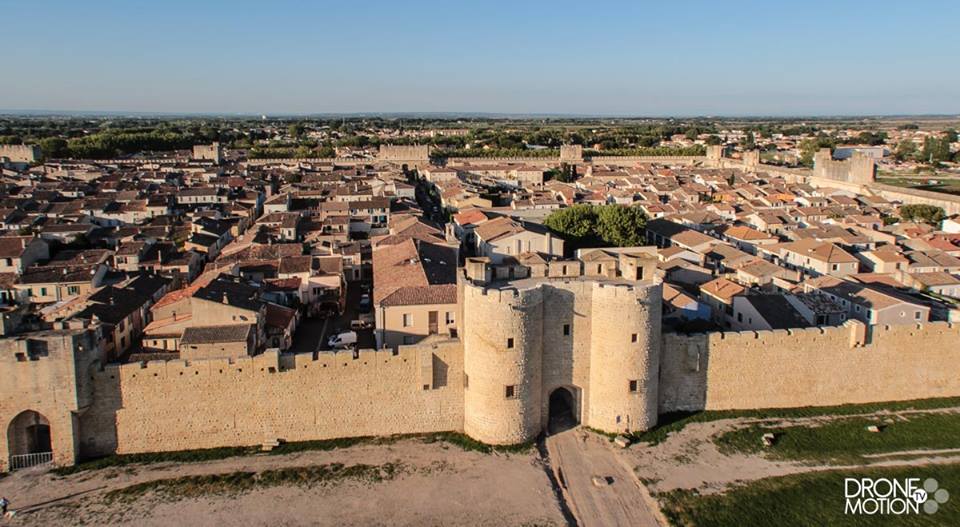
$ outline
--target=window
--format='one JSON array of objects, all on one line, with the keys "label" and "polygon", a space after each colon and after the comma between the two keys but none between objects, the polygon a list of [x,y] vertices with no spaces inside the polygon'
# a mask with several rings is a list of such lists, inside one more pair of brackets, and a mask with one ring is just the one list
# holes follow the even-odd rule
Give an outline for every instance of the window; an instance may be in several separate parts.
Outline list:
[{"label": "window", "polygon": [[900,314],[901,317],[905,317],[906,313],[905,311],[901,311]]},{"label": "window", "polygon": [[464,389],[469,388],[469,378],[468,374],[464,373],[463,381],[464,385]]},{"label": "window", "polygon": [[631,341],[632,343],[636,343],[638,340],[638,335],[635,333],[634,332],[631,336]]},{"label": "window", "polygon": [[445,321],[447,325],[449,325],[454,323],[454,319],[453,312],[452,312],[447,311],[445,317]]},{"label": "window", "polygon": [[629,391],[632,392],[637,392],[639,384],[638,380],[629,380]]},{"label": "window", "polygon": [[569,336],[570,334],[570,325],[568,324],[564,324],[563,327],[563,335],[565,336]]},{"label": "window", "polygon": [[408,313],[404,313],[403,316],[402,323],[403,327],[408,327],[412,326],[412,315]]},{"label": "window", "polygon": [[737,313],[737,318],[738,322],[743,322],[743,318],[742,313]]},{"label": "window", "polygon": [[831,264],[833,265],[831,267],[833,271],[837,271],[838,269],[838,264]]},{"label": "window", "polygon": [[920,311],[916,311],[914,315],[915,315],[915,320],[921,320],[921,313]]},{"label": "window", "polygon": [[415,343],[415,338],[414,336],[406,335],[407,336],[403,336],[403,340],[402,341],[404,345],[410,345]]},{"label": "window", "polygon": [[597,272],[598,274],[602,273],[602,264],[598,264],[597,267]]},{"label": "window", "polygon": [[505,397],[508,399],[516,398],[517,396],[517,386],[515,385],[507,385],[505,388]]},{"label": "window", "polygon": [[509,338],[508,337],[506,346],[508,349],[512,349],[514,346],[514,340],[513,338]]},{"label": "window", "polygon": [[43,288],[40,288],[40,295],[42,296],[46,296],[47,294],[47,290],[45,287],[41,287]]},{"label": "window", "polygon": [[858,314],[861,310],[861,309],[859,305],[855,305],[855,310]]}]

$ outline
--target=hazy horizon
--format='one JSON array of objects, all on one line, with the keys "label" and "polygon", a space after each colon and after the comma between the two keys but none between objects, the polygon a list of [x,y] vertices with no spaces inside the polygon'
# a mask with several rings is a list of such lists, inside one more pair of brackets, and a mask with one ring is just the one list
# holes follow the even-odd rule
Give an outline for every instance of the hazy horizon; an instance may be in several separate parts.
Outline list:
[{"label": "hazy horizon", "polygon": [[0,112],[40,113],[276,116],[416,114],[682,118],[701,117],[857,117],[960,114],[960,71],[953,67],[960,45],[954,35],[960,4],[937,1],[912,5],[890,2],[740,2],[726,8],[701,0],[677,6],[640,2],[616,2],[590,8],[570,2],[528,3],[490,2],[481,6],[427,1],[404,3],[371,1],[360,7],[337,3],[171,2],[142,4],[114,1],[79,3],[60,0],[37,4],[2,2],[7,19],[20,21],[4,29],[8,49],[4,64],[8,82],[0,84]]}]

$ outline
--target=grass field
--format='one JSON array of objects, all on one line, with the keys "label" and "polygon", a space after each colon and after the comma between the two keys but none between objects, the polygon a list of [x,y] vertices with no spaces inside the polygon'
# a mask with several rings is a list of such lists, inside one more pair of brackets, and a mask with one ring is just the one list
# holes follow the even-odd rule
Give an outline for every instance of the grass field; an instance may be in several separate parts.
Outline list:
[{"label": "grass field", "polygon": [[[796,527],[828,526],[835,527],[886,526],[908,527],[960,525],[960,464],[950,465],[864,469],[860,470],[819,472],[762,479],[720,494],[702,496],[693,491],[678,490],[658,495],[664,513],[673,525],[694,527],[761,526]],[[902,515],[852,515],[844,513],[844,477],[920,478],[921,482],[928,478],[937,479],[940,488],[946,489],[953,494],[934,514]]]},{"label": "grass field", "polygon": [[[877,181],[884,184],[901,187],[938,192],[956,195],[960,195],[960,180],[950,179],[939,179],[935,176],[931,176],[927,179],[911,178],[887,177],[880,177]],[[927,182],[930,180],[937,180],[938,184],[931,184]]]},{"label": "grass field", "polygon": [[104,497],[108,503],[115,501],[130,501],[152,492],[168,498],[182,499],[203,497],[208,495],[244,493],[258,488],[282,485],[307,486],[333,484],[346,480],[356,480],[374,482],[392,479],[407,469],[400,463],[390,463],[378,466],[361,464],[347,466],[337,463],[331,464],[275,469],[261,472],[239,471],[230,473],[162,479],[137,484],[108,492]]},{"label": "grass field", "polygon": [[[960,448],[960,413],[937,413],[906,416],[872,418],[854,417],[840,419],[822,424],[787,426],[775,426],[753,425],[722,434],[715,440],[721,451],[727,453],[750,453],[765,452],[768,456],[785,459],[857,464],[865,462],[864,455],[888,453],[902,451]],[[768,448],[762,445],[762,436],[766,433],[773,433],[776,437],[774,444]],[[870,425],[879,425],[881,432],[871,432],[866,429]]]},{"label": "grass field", "polygon": [[664,441],[669,434],[680,430],[688,424],[743,417],[754,418],[792,418],[826,416],[839,416],[871,413],[885,410],[890,411],[960,407],[960,397],[944,398],[848,405],[824,407],[811,407],[776,409],[686,412],[667,413],[659,415],[657,426],[647,431],[632,435],[633,441],[654,445]]}]

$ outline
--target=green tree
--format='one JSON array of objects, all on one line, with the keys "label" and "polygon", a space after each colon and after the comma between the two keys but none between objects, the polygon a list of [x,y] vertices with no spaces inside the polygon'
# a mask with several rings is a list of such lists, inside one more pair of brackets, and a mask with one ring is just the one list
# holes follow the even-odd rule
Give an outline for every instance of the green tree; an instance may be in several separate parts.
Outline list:
[{"label": "green tree", "polygon": [[950,142],[945,138],[926,137],[921,156],[922,160],[929,163],[936,163],[951,160]]},{"label": "green tree", "polygon": [[40,140],[38,144],[45,159],[62,158],[66,157],[70,154],[67,141],[57,137],[51,137]]},{"label": "green tree", "polygon": [[882,132],[862,131],[853,142],[857,144],[876,146],[885,144],[887,137],[886,132]]},{"label": "green tree", "polygon": [[620,205],[609,205],[597,206],[581,204],[556,211],[546,218],[544,225],[569,242],[573,249],[586,247],[609,246],[629,247],[642,245],[646,218],[639,208]]},{"label": "green tree", "polygon": [[799,147],[801,155],[800,162],[805,166],[812,166],[814,155],[820,148],[833,148],[837,145],[835,139],[821,132],[815,137],[802,140]]},{"label": "green tree", "polygon": [[752,150],[756,148],[756,142],[754,133],[752,131],[748,131],[744,142],[742,146],[743,150]]},{"label": "green tree", "polygon": [[900,215],[903,220],[910,221],[920,221],[935,225],[940,223],[945,217],[945,213],[943,209],[932,205],[922,204],[917,204],[913,205],[904,205],[900,207]]},{"label": "green tree", "polygon": [[894,153],[895,158],[899,161],[902,161],[915,158],[917,153],[917,147],[915,143],[909,140],[903,140],[898,143]]},{"label": "green tree", "polygon": [[619,205],[600,206],[597,216],[597,234],[601,239],[609,244],[621,247],[631,247],[640,245],[643,241],[646,218],[642,211],[638,208]]},{"label": "green tree", "polygon": [[305,126],[301,123],[295,123],[288,126],[288,135],[289,135],[295,138],[299,138],[303,135],[305,131]]},{"label": "green tree", "polygon": [[544,225],[560,236],[572,242],[582,241],[595,236],[597,220],[597,214],[595,208],[591,205],[575,205],[552,212],[544,221]]}]

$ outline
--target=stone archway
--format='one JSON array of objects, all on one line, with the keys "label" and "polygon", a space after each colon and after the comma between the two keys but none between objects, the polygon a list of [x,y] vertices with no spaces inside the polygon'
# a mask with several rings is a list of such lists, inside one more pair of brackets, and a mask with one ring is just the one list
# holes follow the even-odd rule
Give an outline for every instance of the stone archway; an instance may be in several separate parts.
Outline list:
[{"label": "stone archway", "polygon": [[21,468],[51,461],[52,457],[52,439],[50,423],[48,419],[37,411],[27,410],[17,415],[10,423],[7,431],[9,456],[11,469]]},{"label": "stone archway", "polygon": [[579,423],[576,398],[574,394],[569,388],[563,387],[558,387],[550,393],[549,399],[547,433],[552,434],[561,432],[577,426]]}]

